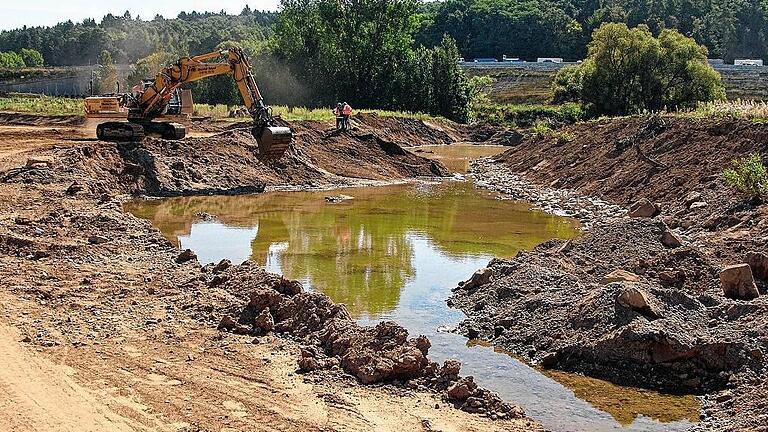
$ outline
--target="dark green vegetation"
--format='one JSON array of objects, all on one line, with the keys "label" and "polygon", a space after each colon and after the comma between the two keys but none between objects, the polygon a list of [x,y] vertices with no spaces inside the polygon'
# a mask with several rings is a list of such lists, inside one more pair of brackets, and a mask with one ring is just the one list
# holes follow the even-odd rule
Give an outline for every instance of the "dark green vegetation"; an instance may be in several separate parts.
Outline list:
[{"label": "dark green vegetation", "polygon": [[768,174],[759,153],[753,153],[746,157],[732,162],[732,168],[726,169],[723,174],[727,184],[737,190],[747,195],[751,198],[758,197],[762,195],[768,195]]},{"label": "dark green vegetation", "polygon": [[127,11],[123,16],[106,15],[99,24],[93,19],[87,19],[80,23],[65,21],[51,27],[30,27],[0,32],[0,51],[20,52],[21,48],[33,48],[41,53],[48,66],[97,64],[102,51],[108,50],[117,63],[132,63],[159,50],[170,51],[179,55],[190,53],[202,53],[211,51],[221,42],[227,40],[240,40],[259,41],[267,38],[277,13],[254,11],[247,8],[239,15],[228,15],[224,13],[182,13],[175,19],[166,19],[159,15],[150,21],[134,18]]},{"label": "dark green vegetation", "polygon": [[603,23],[611,22],[627,23],[631,28],[644,23],[657,36],[663,29],[676,29],[708,47],[711,56],[724,58],[729,61],[735,58],[768,58],[768,3],[763,0],[688,0],[680,1],[622,0],[599,1],[589,0],[448,0],[425,4],[418,41],[427,45],[437,43],[445,32],[457,40],[460,52],[467,58],[509,56],[535,60],[536,57],[560,57],[574,61],[584,57],[592,32]]},{"label": "dark green vegetation", "polygon": [[463,122],[468,119],[468,92],[464,75],[457,64],[459,54],[452,38],[443,38],[432,48],[417,47],[413,43],[417,23],[419,4],[416,0],[396,0],[384,2],[379,0],[283,0],[283,9],[274,28],[273,54],[285,63],[307,88],[307,96],[313,105],[329,105],[341,100],[353,101],[360,106],[426,112],[440,115]]},{"label": "dark green vegetation", "polygon": [[554,83],[554,96],[556,101],[578,100],[586,104],[589,111],[596,114],[623,115],[641,112],[695,107],[697,102],[724,99],[725,93],[720,76],[706,61],[706,49],[677,31],[664,29],[656,39],[645,25],[630,29],[624,24],[603,24],[594,32],[587,59],[580,65],[563,69],[556,75]]},{"label": "dark green vegetation", "polygon": [[38,67],[43,65],[43,58],[41,53],[33,49],[21,48],[18,53],[13,51],[1,52],[0,50],[0,68],[16,69],[26,67]]}]

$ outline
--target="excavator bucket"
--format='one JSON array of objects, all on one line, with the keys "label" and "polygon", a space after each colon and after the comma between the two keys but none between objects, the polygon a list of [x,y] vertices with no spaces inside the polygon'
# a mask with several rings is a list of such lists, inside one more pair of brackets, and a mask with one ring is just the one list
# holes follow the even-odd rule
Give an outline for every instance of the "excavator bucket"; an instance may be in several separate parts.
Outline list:
[{"label": "excavator bucket", "polygon": [[292,140],[293,135],[291,129],[287,127],[270,127],[258,128],[254,127],[252,133],[257,141],[259,149],[259,158],[271,160],[280,159],[287,150]]}]

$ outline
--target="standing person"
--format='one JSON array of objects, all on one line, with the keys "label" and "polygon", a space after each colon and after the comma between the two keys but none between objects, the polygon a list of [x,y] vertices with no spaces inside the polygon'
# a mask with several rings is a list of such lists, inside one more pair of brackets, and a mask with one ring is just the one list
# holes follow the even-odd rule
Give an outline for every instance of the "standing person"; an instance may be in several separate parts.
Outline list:
[{"label": "standing person", "polygon": [[352,110],[351,106],[346,102],[344,102],[343,105],[342,112],[344,124],[344,129],[349,131],[350,127],[349,118],[350,118]]},{"label": "standing person", "polygon": [[336,121],[336,130],[338,131],[343,129],[344,125],[343,111],[343,107],[342,103],[339,102],[333,110],[333,113],[335,117]]}]

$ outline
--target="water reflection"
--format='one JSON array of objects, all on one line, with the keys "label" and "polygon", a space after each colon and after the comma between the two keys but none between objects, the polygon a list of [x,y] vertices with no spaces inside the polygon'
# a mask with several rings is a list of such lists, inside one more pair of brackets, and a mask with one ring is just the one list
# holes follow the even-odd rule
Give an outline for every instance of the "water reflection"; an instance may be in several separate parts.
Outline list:
[{"label": "water reflection", "polygon": [[[337,302],[346,303],[352,315],[376,318],[393,310],[399,304],[401,292],[416,271],[413,262],[413,245],[408,235],[421,235],[429,238],[442,253],[456,258],[479,257],[486,262],[494,256],[507,257],[553,237],[568,238],[574,235],[576,226],[572,221],[529,210],[525,205],[492,199],[484,192],[478,192],[467,182],[447,182],[436,184],[401,185],[383,188],[358,188],[346,190],[355,199],[333,204],[325,201],[326,192],[279,192],[241,197],[182,197],[159,201],[144,201],[127,205],[128,210],[140,217],[151,219],[164,234],[182,247],[196,250],[201,262],[213,262],[226,258],[238,262],[248,258],[288,277],[302,281],[326,293]],[[215,221],[199,221],[199,214],[215,215]]]}]

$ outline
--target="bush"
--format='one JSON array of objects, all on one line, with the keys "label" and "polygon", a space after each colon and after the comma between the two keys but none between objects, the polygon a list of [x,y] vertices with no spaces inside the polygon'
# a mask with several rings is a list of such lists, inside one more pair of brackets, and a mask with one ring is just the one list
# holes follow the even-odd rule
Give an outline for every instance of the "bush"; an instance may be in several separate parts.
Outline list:
[{"label": "bush", "polygon": [[748,157],[732,161],[732,168],[725,170],[723,174],[726,182],[726,184],[751,197],[758,197],[762,195],[768,194],[768,175],[759,153],[752,153]]},{"label": "bush", "polygon": [[0,68],[7,68],[14,69],[26,67],[24,61],[21,55],[15,52],[8,51],[10,52],[0,52]]},{"label": "bush", "polygon": [[22,48],[20,52],[22,58],[24,62],[27,67],[39,67],[43,66],[44,60],[42,55],[39,51],[32,49]]},{"label": "bush", "polygon": [[707,49],[674,30],[664,29],[656,39],[645,24],[631,29],[624,24],[610,23],[601,26],[593,32],[593,38],[588,47],[588,56],[581,65],[560,70],[553,81],[554,100],[581,100],[596,115],[625,115],[648,111],[670,110],[695,107],[698,102],[724,99],[725,93],[720,76],[707,62]]}]

